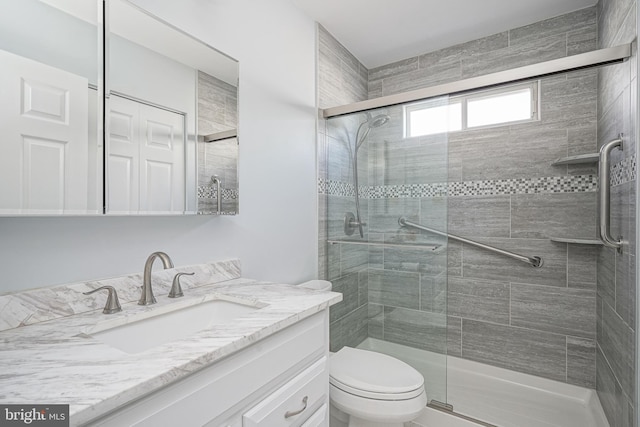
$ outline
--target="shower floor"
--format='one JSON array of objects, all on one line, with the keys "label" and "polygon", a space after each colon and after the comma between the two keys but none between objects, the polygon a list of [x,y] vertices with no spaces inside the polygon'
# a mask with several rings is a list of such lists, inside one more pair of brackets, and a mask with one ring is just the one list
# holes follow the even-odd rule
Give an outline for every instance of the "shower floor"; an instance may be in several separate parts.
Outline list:
[{"label": "shower floor", "polygon": [[[390,355],[406,362],[422,373],[425,378],[425,386],[428,398],[444,401],[444,396],[448,396],[447,403],[452,404],[455,412],[501,427],[610,427],[594,390],[558,382],[462,359],[450,356],[446,358],[447,363],[445,380],[444,356],[438,354],[380,340],[368,338],[357,347]],[[423,413],[413,424],[417,426],[430,427],[478,427],[478,424],[464,420],[431,408],[426,408]]]}]

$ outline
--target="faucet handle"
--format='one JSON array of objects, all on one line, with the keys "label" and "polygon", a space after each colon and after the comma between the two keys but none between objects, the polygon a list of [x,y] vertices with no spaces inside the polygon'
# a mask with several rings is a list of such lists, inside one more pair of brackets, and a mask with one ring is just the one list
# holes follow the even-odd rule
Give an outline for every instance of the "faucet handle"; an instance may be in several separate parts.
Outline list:
[{"label": "faucet handle", "polygon": [[108,295],[107,300],[103,312],[105,314],[111,314],[122,311],[121,305],[120,305],[116,290],[113,286],[103,286],[93,290],[82,293],[85,295],[89,295],[101,290],[108,290]]},{"label": "faucet handle", "polygon": [[190,273],[177,273],[174,277],[172,285],[172,287],[169,294],[168,295],[169,298],[175,298],[182,297],[184,294],[181,287],[180,282],[180,277],[184,275],[193,275],[196,273],[192,272]]}]

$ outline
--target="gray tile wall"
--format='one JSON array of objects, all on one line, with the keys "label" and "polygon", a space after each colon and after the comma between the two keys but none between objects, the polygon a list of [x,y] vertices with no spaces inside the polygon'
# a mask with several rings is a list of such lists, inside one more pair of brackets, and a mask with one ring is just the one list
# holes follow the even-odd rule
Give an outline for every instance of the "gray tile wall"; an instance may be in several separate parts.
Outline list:
[{"label": "gray tile wall", "polygon": [[596,16],[596,8],[589,8],[490,36],[369,70],[369,98],[389,95],[428,86],[476,76],[593,50],[597,45]]},{"label": "gray tile wall", "polygon": [[[449,244],[444,262],[449,282],[443,285],[432,259],[408,250],[389,263],[386,248],[379,277],[389,279],[370,285],[370,303],[383,307],[369,312],[375,317],[369,327],[385,339],[423,348],[427,343],[431,350],[444,352],[445,344],[441,339],[445,326],[450,354],[510,369],[583,386],[595,387],[596,339],[595,247],[551,242],[548,237],[595,238],[596,227],[596,199],[593,185],[580,190],[575,186],[557,193],[555,183],[576,175],[591,183],[595,165],[578,167],[554,166],[550,163],[560,157],[597,151],[597,70],[588,70],[541,79],[541,120],[537,122],[452,133],[439,150],[433,136],[420,141],[383,135],[379,154],[369,152],[371,184],[388,185],[447,182],[448,198],[424,197],[415,199],[371,200],[369,210],[370,232],[381,230],[390,235],[398,230],[394,221],[400,211],[422,223],[518,253],[543,257],[545,264],[540,270],[467,245]],[[596,8],[594,7],[371,70],[369,74],[369,96],[389,95],[420,87],[484,74],[596,49]],[[392,309],[430,313],[413,315],[416,327],[387,328]],[[417,299],[416,289],[426,292]],[[470,183],[482,181],[482,185],[473,187]],[[392,117],[403,113],[390,110]],[[433,297],[431,306],[423,301]]]},{"label": "gray tile wall", "polygon": [[[612,214],[611,219],[613,236],[621,235],[628,243],[620,254],[610,248],[601,248],[597,254],[597,291],[596,302],[597,330],[596,351],[597,365],[596,388],[611,427],[631,427],[636,425],[635,357],[636,332],[635,328],[636,284],[635,269],[636,173],[613,181],[611,191]],[[614,161],[628,162],[632,164],[628,169],[633,170],[636,155],[637,75],[636,49],[631,61],[601,69],[598,75],[598,145],[604,144],[623,132],[624,148],[622,153],[616,151]],[[636,0],[599,0],[598,9],[599,47],[603,48],[634,41],[637,35],[636,24]]]},{"label": "gray tile wall", "polygon": [[[237,138],[223,140],[210,143],[198,142],[198,213],[216,212],[217,207],[217,195],[210,185],[211,178],[214,174],[218,176],[221,182],[222,191],[222,211],[228,213],[238,213],[238,176],[237,172],[238,158],[238,143]],[[198,134],[203,135],[224,131],[237,129],[238,119],[237,113],[238,99],[238,88],[205,73],[198,71]]]},{"label": "gray tile wall", "polygon": [[[628,421],[635,391],[629,390],[631,362],[628,349],[632,349],[635,299],[635,247],[621,257],[595,246],[551,242],[548,237],[594,238],[596,229],[595,166],[551,166],[553,159],[564,156],[595,152],[602,141],[622,130],[634,142],[635,127],[622,111],[635,113],[635,69],[628,63],[629,70],[588,70],[545,78],[541,83],[542,114],[540,122],[448,134],[448,142],[429,137],[419,141],[393,136],[401,122],[394,121],[367,144],[368,176],[363,184],[367,193],[368,242],[431,243],[435,238],[399,230],[396,222],[399,215],[519,253],[543,256],[546,265],[539,270],[465,245],[449,242],[444,253],[376,245],[368,246],[368,264],[358,265],[360,289],[367,275],[368,302],[346,315],[354,328],[331,324],[334,349],[348,343],[353,345],[368,336],[444,353],[486,363],[586,387],[597,387],[607,412]],[[374,69],[368,71],[368,98],[372,98],[592,50],[598,48],[597,26],[609,21],[621,28],[636,29],[628,20],[635,17],[635,0],[603,1],[597,6]],[[613,226],[632,236],[635,232],[635,172],[621,181],[613,193],[614,204],[621,207]],[[351,182],[346,150],[339,159],[326,151],[320,155],[321,179]],[[332,194],[333,203],[325,212],[324,224],[334,223],[324,237],[341,238],[342,215],[353,197]],[[329,246],[326,278],[342,274],[342,250],[347,244]],[[351,76],[339,83],[352,85],[355,80],[354,62],[339,48],[333,49],[348,57],[340,67],[333,61],[334,90],[338,74],[351,67]],[[344,104],[362,99],[323,101],[323,59],[320,55],[320,107]],[[426,184],[441,189],[399,194],[395,187]],[[635,147],[624,147],[630,158],[617,157],[613,161],[632,165],[625,170],[635,170]],[[558,193],[548,183],[558,182],[571,183]],[[570,177],[588,184],[579,190]],[[393,119],[402,116],[400,111],[387,109]],[[606,28],[600,38],[615,40]],[[342,89],[341,96],[356,92]],[[334,164],[329,175],[325,164]],[[631,84],[614,83],[626,78]],[[319,36],[330,38],[322,28]]]},{"label": "gray tile wall", "polygon": [[[343,301],[331,307],[330,339],[332,352],[345,345],[356,346],[368,336],[368,251],[366,247],[349,244],[328,244],[326,240],[339,239],[343,236],[343,215],[347,212],[355,212],[354,197],[332,195],[320,190],[318,195],[319,215],[319,239],[318,243],[319,261],[318,277],[331,280],[336,291],[343,293]],[[367,81],[368,71],[353,55],[322,27],[318,24],[317,37],[318,59],[318,107],[323,108],[355,102],[367,99]],[[353,189],[352,152],[358,118],[348,117],[330,124],[320,118],[318,124],[317,152],[319,182],[337,181]],[[358,155],[360,174],[360,184],[366,185],[367,152],[363,146]],[[363,215],[367,215],[366,200],[362,207]]]}]

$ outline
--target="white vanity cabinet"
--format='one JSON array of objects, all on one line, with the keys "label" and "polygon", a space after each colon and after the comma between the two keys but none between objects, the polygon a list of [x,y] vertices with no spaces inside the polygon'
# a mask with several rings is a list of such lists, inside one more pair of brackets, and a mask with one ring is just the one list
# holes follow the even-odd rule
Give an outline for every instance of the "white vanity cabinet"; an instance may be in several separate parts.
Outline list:
[{"label": "white vanity cabinet", "polygon": [[303,414],[310,415],[325,403],[326,392],[325,388],[327,367],[327,358],[323,357],[293,379],[288,382],[243,415],[243,427],[263,427],[279,425],[288,426],[300,425],[299,420],[306,418]]},{"label": "white vanity cabinet", "polygon": [[212,426],[233,427],[305,427],[328,426],[329,386],[328,345],[329,341],[328,310],[323,310],[252,345],[139,399],[126,404],[113,412],[83,425],[89,426],[188,427]]}]

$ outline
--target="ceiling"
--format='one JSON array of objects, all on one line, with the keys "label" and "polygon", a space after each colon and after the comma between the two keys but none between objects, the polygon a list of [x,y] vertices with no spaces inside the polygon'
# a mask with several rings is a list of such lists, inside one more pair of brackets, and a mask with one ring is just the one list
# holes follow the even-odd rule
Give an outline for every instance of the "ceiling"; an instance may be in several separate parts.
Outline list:
[{"label": "ceiling", "polygon": [[476,39],[595,5],[597,0],[290,0],[310,17],[321,24],[369,69],[464,42]]}]

